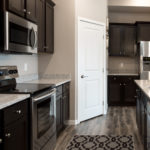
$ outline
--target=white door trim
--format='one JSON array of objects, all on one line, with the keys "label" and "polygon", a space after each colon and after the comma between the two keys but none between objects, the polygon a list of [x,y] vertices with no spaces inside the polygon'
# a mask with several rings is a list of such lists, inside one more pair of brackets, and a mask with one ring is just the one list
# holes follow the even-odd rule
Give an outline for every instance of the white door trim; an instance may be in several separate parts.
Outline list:
[{"label": "white door trim", "polygon": [[98,21],[92,20],[86,18],[80,17],[79,16],[76,22],[76,52],[75,54],[76,58],[75,69],[76,67],[75,82],[76,82],[75,91],[76,109],[75,107],[76,113],[76,119],[78,123],[80,123],[79,116],[79,108],[78,93],[78,79],[79,81],[78,76],[78,39],[79,23],[80,21],[87,22],[94,24],[100,25],[103,26],[104,30],[104,59],[105,57],[104,62],[104,78],[103,76],[104,82],[104,108],[103,113],[106,114],[107,112],[107,105],[108,107],[107,100],[107,85],[105,81],[107,81],[107,77],[106,64],[107,59],[106,58],[106,24]]}]

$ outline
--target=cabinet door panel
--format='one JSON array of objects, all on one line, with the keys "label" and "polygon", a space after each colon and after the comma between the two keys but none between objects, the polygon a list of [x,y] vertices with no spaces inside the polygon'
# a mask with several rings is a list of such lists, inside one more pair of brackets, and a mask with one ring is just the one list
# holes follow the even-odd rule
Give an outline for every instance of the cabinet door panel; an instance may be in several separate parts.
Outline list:
[{"label": "cabinet door panel", "polygon": [[37,0],[37,16],[38,30],[38,49],[41,53],[42,52],[44,51],[44,47],[45,43],[44,44],[45,38],[45,4],[44,0]]},{"label": "cabinet door panel", "polygon": [[[27,18],[30,19],[32,21],[36,22],[37,21],[37,18],[36,17],[37,17],[37,14],[36,14],[36,2],[37,0],[27,0],[26,2],[28,3],[26,5],[27,6]],[[38,1],[39,1],[39,0]]]},{"label": "cabinet door panel", "polygon": [[24,16],[25,0],[8,0],[8,9],[13,12],[21,16]]},{"label": "cabinet door panel", "polygon": [[149,37],[150,33],[150,24],[148,23],[143,24],[145,23],[141,24],[138,24],[137,27],[137,36],[138,42],[141,41],[150,41],[150,35]]},{"label": "cabinet door panel", "polygon": [[59,134],[63,127],[63,117],[62,119],[63,115],[63,113],[62,109],[63,111],[62,104],[62,96],[58,96],[56,102],[56,122],[57,136]]},{"label": "cabinet door panel", "polygon": [[123,48],[122,50],[124,55],[127,56],[132,56],[136,55],[136,30],[135,26],[124,26],[123,29],[123,39],[122,43],[123,41],[122,45],[123,43]]},{"label": "cabinet door panel", "polygon": [[28,131],[27,118],[23,119],[22,119],[4,129],[4,150],[8,150],[12,149],[13,150],[27,150],[29,149],[28,145],[29,147],[28,139],[29,139],[28,135]]},{"label": "cabinet door panel", "polygon": [[67,121],[69,120],[69,93],[67,92],[66,91],[63,95],[63,123],[65,126],[66,122]]},{"label": "cabinet door panel", "polygon": [[122,90],[121,92],[122,86],[120,80],[118,77],[115,77],[111,78],[111,76],[108,80],[108,93],[109,105],[120,105],[121,103],[121,96]]},{"label": "cabinet door panel", "polygon": [[54,8],[48,3],[46,3],[46,45],[45,49],[46,47],[46,52],[53,53],[54,51]]},{"label": "cabinet door panel", "polygon": [[122,38],[121,32],[122,30],[120,26],[114,25],[110,25],[110,30],[109,35],[110,33],[109,48],[109,54],[113,56],[114,54],[114,56],[119,55],[121,55],[121,36]]}]

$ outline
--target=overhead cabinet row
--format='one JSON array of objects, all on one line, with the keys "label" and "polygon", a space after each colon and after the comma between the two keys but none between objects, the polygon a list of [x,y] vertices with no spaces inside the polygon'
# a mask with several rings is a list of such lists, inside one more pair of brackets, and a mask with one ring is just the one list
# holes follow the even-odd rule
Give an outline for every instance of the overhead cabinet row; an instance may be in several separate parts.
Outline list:
[{"label": "overhead cabinet row", "polygon": [[137,48],[137,43],[139,43],[141,41],[150,41],[150,23],[138,22],[135,24],[123,24],[111,23],[109,29],[109,55],[112,56],[129,56],[133,57],[138,55]]},{"label": "overhead cabinet row", "polygon": [[[54,3],[50,0],[2,0],[0,3],[1,4],[0,7],[3,12],[7,11],[10,12],[16,16],[21,16],[16,20],[18,21],[20,17],[23,18],[25,20],[30,20],[28,21],[35,23],[33,24],[37,24],[38,28],[36,35],[33,35],[33,39],[36,39],[36,46],[38,50],[38,52],[54,53],[54,9],[55,3]],[[20,53],[24,51],[22,50],[24,46],[31,46],[29,45],[28,44],[28,40],[30,43],[30,33],[28,36],[28,28],[24,27],[24,24],[21,22],[15,24],[15,31],[14,29],[12,33],[14,33],[15,34],[8,33],[11,38],[11,35],[13,35],[13,39],[15,39],[15,41],[19,41],[19,44],[18,42],[16,43],[13,41],[12,41],[14,45],[17,45],[18,44],[20,48]],[[0,43],[3,43],[0,45],[4,45],[6,43],[10,43],[7,41],[4,40],[6,39],[1,39],[0,37]],[[1,49],[1,52],[7,50],[9,53],[9,51],[13,52],[13,50],[9,49]],[[1,16],[1,22],[4,22],[4,23],[1,23],[1,27],[5,23],[5,21]],[[11,19],[10,21],[8,25],[9,27],[10,25]],[[10,33],[11,31],[8,27],[8,31],[10,30]],[[22,38],[20,41],[19,38]],[[36,38],[34,37],[39,36]],[[7,33],[3,33],[6,34],[8,34]]]}]

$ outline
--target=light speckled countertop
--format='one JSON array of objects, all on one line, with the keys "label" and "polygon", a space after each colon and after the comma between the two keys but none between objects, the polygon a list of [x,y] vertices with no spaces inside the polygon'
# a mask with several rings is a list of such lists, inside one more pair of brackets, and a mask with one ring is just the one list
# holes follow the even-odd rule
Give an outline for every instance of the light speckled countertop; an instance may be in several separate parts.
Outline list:
[{"label": "light speckled countertop", "polygon": [[30,97],[30,95],[28,94],[0,94],[0,109],[2,109],[12,105],[19,102],[24,100]]},{"label": "light speckled countertop", "polygon": [[28,83],[32,83],[43,84],[55,84],[55,86],[58,86],[71,81],[71,79],[40,79],[36,80],[26,82]]},{"label": "light speckled countertop", "polygon": [[139,87],[140,87],[143,92],[150,98],[150,80],[135,80],[135,82],[138,86]]}]

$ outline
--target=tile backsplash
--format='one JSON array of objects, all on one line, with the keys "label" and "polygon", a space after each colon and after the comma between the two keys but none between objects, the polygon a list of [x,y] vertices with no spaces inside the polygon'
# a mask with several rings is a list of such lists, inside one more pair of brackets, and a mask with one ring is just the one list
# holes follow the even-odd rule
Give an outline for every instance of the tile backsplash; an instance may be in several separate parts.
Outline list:
[{"label": "tile backsplash", "polygon": [[138,74],[139,72],[139,63],[138,58],[124,57],[109,57],[108,65],[108,69],[109,73],[127,73]]}]

